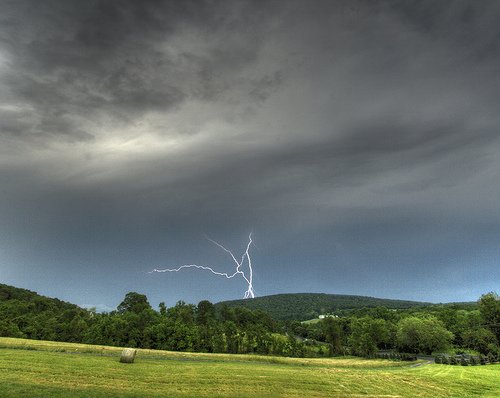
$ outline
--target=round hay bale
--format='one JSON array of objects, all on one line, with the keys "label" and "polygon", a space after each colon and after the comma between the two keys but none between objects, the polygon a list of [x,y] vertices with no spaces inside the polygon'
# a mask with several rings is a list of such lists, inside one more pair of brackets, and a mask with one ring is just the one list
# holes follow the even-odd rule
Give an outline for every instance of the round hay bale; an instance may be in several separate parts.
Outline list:
[{"label": "round hay bale", "polygon": [[126,348],[122,351],[120,359],[121,364],[122,363],[132,363],[134,362],[137,351],[136,349]]}]

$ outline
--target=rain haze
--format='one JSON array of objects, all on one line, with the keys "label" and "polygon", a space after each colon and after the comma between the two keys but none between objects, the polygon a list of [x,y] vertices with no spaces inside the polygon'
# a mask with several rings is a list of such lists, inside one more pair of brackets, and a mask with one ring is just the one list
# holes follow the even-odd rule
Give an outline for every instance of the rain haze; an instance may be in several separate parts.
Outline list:
[{"label": "rain haze", "polygon": [[255,244],[251,250],[256,296],[293,292],[321,292],[440,302],[476,300],[481,294],[498,289],[500,249],[500,1],[42,1],[1,0],[0,5],[0,281],[78,304],[112,310],[129,290],[146,294],[153,305],[181,300],[192,303],[241,298],[247,287],[242,278],[228,280],[196,268],[176,273],[148,274],[154,268],[175,268],[185,264],[200,264],[225,272],[235,271],[229,256],[205,238],[215,239],[240,256],[252,231]]}]

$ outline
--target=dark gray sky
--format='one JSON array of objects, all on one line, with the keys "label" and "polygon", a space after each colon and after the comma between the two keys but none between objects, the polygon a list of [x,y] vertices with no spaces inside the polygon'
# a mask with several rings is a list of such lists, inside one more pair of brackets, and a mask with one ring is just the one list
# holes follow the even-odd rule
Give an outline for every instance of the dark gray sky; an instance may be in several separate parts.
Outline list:
[{"label": "dark gray sky", "polygon": [[187,263],[205,264],[223,271],[231,271],[231,260],[204,238],[205,234],[238,252],[243,251],[249,231],[253,231],[254,286],[258,296],[286,292],[324,292],[434,301],[472,300],[500,286],[500,131],[500,1],[119,1],[0,1],[0,281],[80,304],[115,307],[129,290],[147,294],[152,303],[240,298],[247,287],[242,280],[226,280],[196,269],[174,274],[147,274],[153,268],[174,268]]}]

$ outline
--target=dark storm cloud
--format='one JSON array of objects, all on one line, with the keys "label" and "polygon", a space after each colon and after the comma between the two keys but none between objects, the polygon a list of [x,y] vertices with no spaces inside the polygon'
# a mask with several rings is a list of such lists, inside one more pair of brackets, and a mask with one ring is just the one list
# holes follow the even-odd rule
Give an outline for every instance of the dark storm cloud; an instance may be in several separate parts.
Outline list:
[{"label": "dark storm cloud", "polygon": [[[257,9],[249,11],[245,4],[154,1],[136,2],[70,1],[66,2],[54,1],[41,4],[34,2],[7,3],[2,14],[2,42],[8,58],[8,68],[4,75],[9,101],[29,105],[28,109],[17,112],[16,117],[25,120],[33,119],[30,128],[23,127],[23,131],[38,134],[72,136],[76,139],[85,139],[93,135],[92,131],[82,133],[78,127],[82,120],[69,120],[84,115],[98,117],[104,113],[112,114],[113,122],[132,123],[134,118],[150,111],[167,112],[190,97],[212,98],[226,89],[222,81],[226,72],[232,72],[249,65],[255,58],[263,32],[252,28],[261,16]],[[209,45],[199,54],[183,48],[182,42],[170,48],[166,45],[181,32],[185,31],[197,41],[204,36],[215,37],[213,45]],[[256,81],[256,86],[263,84],[262,78]],[[5,129],[13,134],[16,128]]]},{"label": "dark storm cloud", "polygon": [[[73,261],[83,266],[69,266],[83,278],[86,268],[102,273],[103,282],[118,268],[123,275],[146,270],[169,258],[173,265],[186,261],[204,232],[214,237],[244,236],[252,227],[264,246],[262,289],[303,290],[294,277],[278,286],[266,282],[284,273],[296,275],[304,268],[315,270],[308,285],[317,290],[328,289],[321,281],[342,273],[347,287],[356,290],[355,277],[361,269],[371,291],[343,291],[382,295],[380,275],[390,274],[402,281],[408,273],[426,284],[436,272],[442,277],[455,262],[468,263],[475,249],[485,271],[495,257],[500,228],[498,205],[500,169],[499,149],[500,54],[499,2],[433,1],[400,2],[386,1],[44,1],[13,1],[0,4],[0,216],[3,250],[16,261],[58,272]],[[466,280],[469,271],[461,269],[459,274]],[[100,272],[96,264],[108,264]]]}]

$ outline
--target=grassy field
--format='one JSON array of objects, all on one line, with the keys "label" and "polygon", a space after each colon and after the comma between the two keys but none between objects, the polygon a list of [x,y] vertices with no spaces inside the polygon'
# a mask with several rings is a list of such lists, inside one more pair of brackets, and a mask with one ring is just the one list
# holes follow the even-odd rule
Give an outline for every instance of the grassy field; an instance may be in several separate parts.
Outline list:
[{"label": "grassy field", "polygon": [[140,350],[134,364],[119,364],[120,348],[5,338],[0,338],[0,394],[1,398],[16,397],[242,397],[463,397],[500,397],[500,365],[480,366],[420,365],[382,360],[366,360],[355,358],[327,359],[301,359],[243,355],[197,354],[147,350]]}]

